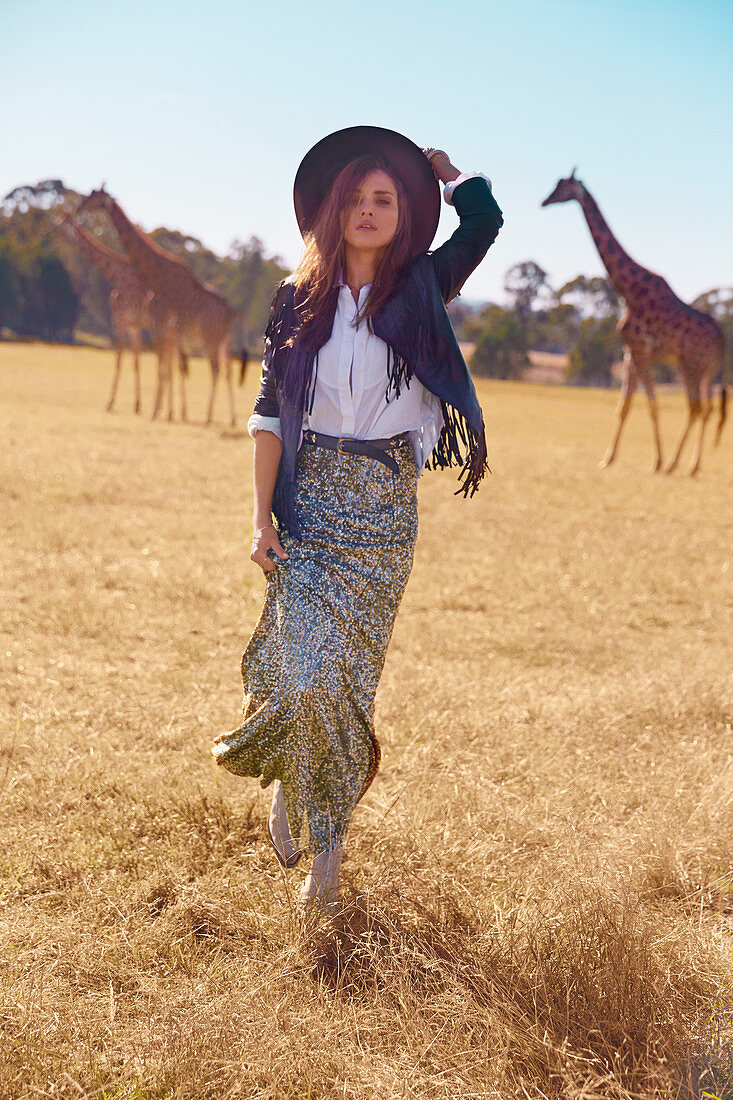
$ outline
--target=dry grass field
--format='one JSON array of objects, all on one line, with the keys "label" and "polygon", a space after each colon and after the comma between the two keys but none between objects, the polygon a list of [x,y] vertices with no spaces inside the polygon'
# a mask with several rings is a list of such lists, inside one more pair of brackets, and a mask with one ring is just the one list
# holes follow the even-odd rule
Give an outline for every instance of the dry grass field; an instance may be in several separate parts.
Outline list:
[{"label": "dry grass field", "polygon": [[[257,616],[264,582],[248,561],[251,443],[243,431],[258,373],[238,393],[241,428],[218,425],[154,423],[132,416],[130,375],[124,375],[117,414],[103,412],[111,375],[111,352],[0,344],[2,667],[0,766],[0,1098],[391,1100],[698,1098],[733,1096],[733,424],[697,478],[652,476],[648,415],[639,396],[616,467],[597,470],[613,424],[614,393],[481,383],[494,475],[470,503],[453,496],[454,474],[428,474],[421,481],[421,536],[377,701],[383,767],[354,819],[345,868],[347,903],[338,931],[328,941],[300,931],[294,905],[304,870],[282,873],[264,839],[269,791],[217,769],[208,755],[212,736],[238,723],[240,654]],[[659,408],[667,452],[683,418],[682,398],[664,394]],[[209,383],[204,365],[193,361],[190,408],[202,417]],[[145,410],[152,405],[153,366],[145,359]]]}]

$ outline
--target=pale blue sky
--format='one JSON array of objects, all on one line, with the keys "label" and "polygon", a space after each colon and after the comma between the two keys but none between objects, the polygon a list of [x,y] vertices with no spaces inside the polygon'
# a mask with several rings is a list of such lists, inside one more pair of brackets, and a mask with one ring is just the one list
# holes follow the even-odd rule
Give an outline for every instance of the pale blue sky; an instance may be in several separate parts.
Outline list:
[{"label": "pale blue sky", "polygon": [[[461,169],[480,169],[490,175],[507,224],[483,265],[466,286],[466,297],[502,299],[503,272],[514,262],[531,258],[547,269],[555,286],[577,274],[602,270],[577,203],[540,210],[539,203],[575,164],[625,248],[641,263],[664,274],[678,293],[689,300],[706,288],[733,284],[733,145],[730,122],[733,112],[733,4],[728,0],[372,0],[368,3],[225,0],[128,0],[115,6],[82,0],[5,0],[2,9],[3,61],[0,77],[0,190],[54,176],[83,192],[104,181],[133,219],[149,230],[161,224],[191,233],[222,252],[234,237],[258,236],[290,266],[297,258],[300,240],[292,210],[292,181],[302,154],[323,135],[342,126],[372,123],[403,131],[419,144],[444,147]],[[449,235],[455,215],[446,207],[437,240]]]}]

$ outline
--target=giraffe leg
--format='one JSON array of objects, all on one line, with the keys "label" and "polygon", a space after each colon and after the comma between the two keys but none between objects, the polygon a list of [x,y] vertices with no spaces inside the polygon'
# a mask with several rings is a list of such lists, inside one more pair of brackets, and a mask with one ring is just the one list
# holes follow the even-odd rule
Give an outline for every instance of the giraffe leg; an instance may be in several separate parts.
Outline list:
[{"label": "giraffe leg", "polygon": [[176,351],[175,346],[170,346],[169,363],[166,379],[166,388],[168,404],[168,421],[173,423],[174,417],[174,389],[173,366]]},{"label": "giraffe leg", "polygon": [[110,395],[106,407],[106,411],[111,412],[114,406],[121,369],[122,353],[122,345],[118,342],[116,350],[116,362]]},{"label": "giraffe leg", "polygon": [[139,415],[141,411],[141,391],[140,368],[141,335],[139,330],[135,331],[133,338],[134,374],[135,394],[134,413]]},{"label": "giraffe leg", "polygon": [[178,355],[179,380],[181,403],[181,418],[183,422],[187,421],[187,408],[186,379],[189,372],[188,357],[183,349],[179,344]]},{"label": "giraffe leg", "polygon": [[110,395],[106,407],[106,412],[111,412],[114,406],[121,370],[123,347],[125,340],[125,333],[122,310],[119,301],[119,294],[118,290],[113,290],[109,298],[109,302],[112,324],[112,330],[116,354],[116,359]]},{"label": "giraffe leg", "polygon": [[231,420],[231,427],[236,427],[236,413],[231,364],[231,360],[228,345],[223,347],[223,353],[225,365],[225,373],[229,397],[230,412]]},{"label": "giraffe leg", "polygon": [[633,392],[623,395],[618,407],[616,425],[612,441],[605,455],[599,464],[600,468],[604,469],[611,465],[615,459],[623,426],[627,417],[633,398]]},{"label": "giraffe leg", "polygon": [[672,458],[665,472],[671,474],[676,468],[679,462],[680,457],[690,431],[696,420],[700,417],[702,412],[700,399],[689,399],[687,420],[680,437]]},{"label": "giraffe leg", "polygon": [[164,363],[165,347],[161,341],[158,351],[158,368],[156,386],[156,391],[152,415],[151,419],[155,420],[159,413],[162,400],[162,394],[164,371]]},{"label": "giraffe leg", "polygon": [[628,415],[636,387],[638,378],[632,353],[627,349],[624,356],[624,378],[621,398],[617,411],[616,424],[612,440],[603,458],[599,464],[601,469],[605,469],[612,464],[616,456],[621,435],[625,421]]},{"label": "giraffe leg", "polygon": [[218,349],[214,349],[210,354],[210,362],[212,378],[210,397],[206,421],[207,427],[212,422],[214,406],[216,390],[219,376],[219,368]]},{"label": "giraffe leg", "polygon": [[690,476],[696,476],[700,468],[703,446],[704,436],[706,425],[712,411],[712,404],[709,402],[705,402],[702,407],[700,419],[700,427],[693,455],[693,460],[688,472]]},{"label": "giraffe leg", "polygon": [[156,419],[162,410],[170,376],[171,368],[171,336],[167,331],[162,337],[159,345],[158,374],[157,387],[152,419]]},{"label": "giraffe leg", "polygon": [[651,397],[648,402],[653,431],[655,448],[655,456],[652,468],[652,472],[656,473],[660,471],[663,463],[659,428],[658,411],[657,401],[655,397]]},{"label": "giraffe leg", "polygon": [[711,390],[711,377],[706,376],[700,386],[700,402],[701,406],[699,431],[696,442],[691,465],[689,471],[689,476],[694,476],[699,472],[702,454],[704,437],[707,422],[713,410]]},{"label": "giraffe leg", "polygon": [[655,450],[655,455],[652,468],[652,472],[657,473],[662,467],[663,462],[659,427],[658,410],[653,377],[650,369],[646,367],[641,374],[644,387],[647,394],[649,410],[652,426]]},{"label": "giraffe leg", "polygon": [[177,333],[173,330],[169,330],[167,343],[168,347],[167,362],[167,367],[165,379],[165,394],[167,398],[168,408],[168,414],[167,418],[170,423],[174,420],[174,367],[177,363],[177,356],[178,348]]}]

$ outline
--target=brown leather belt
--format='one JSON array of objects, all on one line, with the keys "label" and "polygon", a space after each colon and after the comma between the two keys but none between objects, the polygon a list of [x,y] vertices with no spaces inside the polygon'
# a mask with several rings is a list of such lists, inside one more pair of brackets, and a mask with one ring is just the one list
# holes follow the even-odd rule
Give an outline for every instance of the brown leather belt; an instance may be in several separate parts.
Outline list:
[{"label": "brown leather belt", "polygon": [[395,474],[399,474],[399,468],[397,463],[390,453],[409,442],[409,433],[405,432],[388,438],[363,440],[341,437],[335,437],[309,430],[303,430],[303,442],[315,446],[342,454],[354,454],[373,458],[386,466]]}]

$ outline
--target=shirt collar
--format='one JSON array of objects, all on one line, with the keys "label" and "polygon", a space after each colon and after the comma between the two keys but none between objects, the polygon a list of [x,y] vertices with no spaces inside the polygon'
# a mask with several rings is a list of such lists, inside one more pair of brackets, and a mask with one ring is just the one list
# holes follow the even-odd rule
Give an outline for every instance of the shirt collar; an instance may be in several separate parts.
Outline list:
[{"label": "shirt collar", "polygon": [[[339,289],[345,287],[348,285],[345,280],[345,277],[342,272],[339,278],[337,285]],[[365,284],[360,291],[360,296],[362,290],[371,288],[372,284]]]}]

